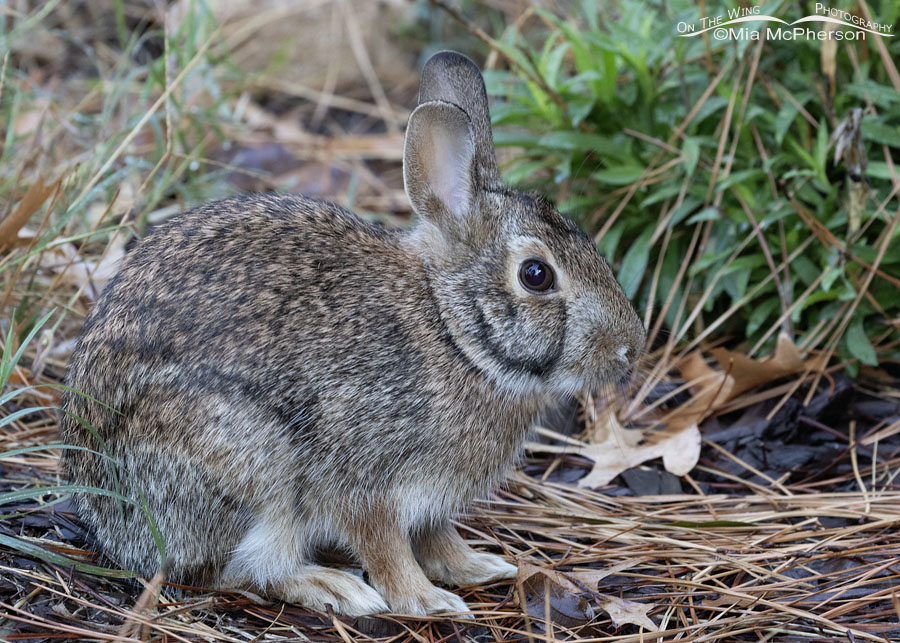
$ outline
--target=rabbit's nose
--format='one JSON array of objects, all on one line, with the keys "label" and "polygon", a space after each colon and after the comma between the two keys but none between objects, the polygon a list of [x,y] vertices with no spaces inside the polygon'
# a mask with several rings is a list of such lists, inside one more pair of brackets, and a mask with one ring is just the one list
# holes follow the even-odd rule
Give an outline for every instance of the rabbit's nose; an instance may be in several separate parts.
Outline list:
[{"label": "rabbit's nose", "polygon": [[646,336],[642,325],[638,325],[635,330],[620,347],[617,353],[618,358],[628,367],[638,361],[643,351]]},{"label": "rabbit's nose", "polygon": [[620,346],[617,356],[622,365],[626,367],[631,367],[639,358],[641,350],[637,345],[631,344]]}]

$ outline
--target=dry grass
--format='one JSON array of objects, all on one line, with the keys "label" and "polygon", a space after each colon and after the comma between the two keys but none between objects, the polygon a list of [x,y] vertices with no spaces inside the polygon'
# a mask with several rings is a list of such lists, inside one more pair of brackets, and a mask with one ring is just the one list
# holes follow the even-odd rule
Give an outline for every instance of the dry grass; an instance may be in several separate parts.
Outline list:
[{"label": "dry grass", "polygon": [[[731,492],[633,498],[620,497],[546,481],[520,473],[488,504],[474,507],[462,528],[475,546],[489,546],[524,563],[568,572],[577,579],[590,569],[595,586],[583,588],[588,598],[596,591],[644,604],[659,632],[638,631],[632,626],[616,627],[603,612],[589,622],[566,621],[553,609],[551,621],[525,616],[511,581],[460,590],[476,614],[475,622],[396,617],[355,621],[307,612],[296,606],[267,603],[250,595],[198,593],[182,594],[156,579],[143,584],[99,577],[23,555],[2,554],[2,608],[7,640],[66,637],[105,640],[267,640],[305,636],[315,640],[494,640],[579,638],[599,641],[676,639],[700,641],[744,640],[889,641],[899,636],[896,584],[900,574],[900,493],[892,481],[900,461],[896,457],[873,470],[863,468],[827,482],[832,489],[860,477],[868,483],[861,491],[832,492],[785,486],[779,489],[733,481]],[[72,517],[65,508],[43,508],[30,501],[8,508],[27,515],[11,521],[29,542],[83,560],[92,556],[69,542],[80,543],[80,534],[72,535]],[[25,471],[45,480],[53,479],[55,455],[41,454],[5,461],[6,473],[21,485]],[[44,429],[22,427],[9,443],[41,443],[53,436],[51,422]]]},{"label": "dry grass", "polygon": [[[75,10],[52,2],[30,39],[16,41],[3,60],[1,87],[7,134],[0,171],[1,319],[10,329],[5,350],[24,348],[23,358],[4,383],[0,438],[0,493],[4,493],[0,522],[0,636],[6,640],[235,641],[298,639],[358,641],[552,640],[833,641],[887,641],[900,639],[898,584],[900,569],[900,443],[900,420],[837,416],[821,429],[838,445],[830,461],[814,460],[793,473],[765,470],[707,441],[700,464],[682,484],[691,494],[632,497],[618,484],[591,490],[568,484],[590,465],[574,453],[533,454],[503,492],[471,509],[460,526],[471,542],[541,569],[564,572],[577,586],[552,593],[528,584],[529,578],[460,590],[477,615],[474,621],[393,616],[355,621],[265,601],[249,594],[184,591],[160,577],[146,581],[106,576],[86,565],[103,564],[88,546],[65,493],[40,492],[59,484],[56,418],[52,409],[83,317],[130,238],[192,203],[242,189],[298,189],[403,223],[408,212],[398,165],[402,124],[415,93],[415,73],[377,67],[383,56],[357,25],[339,33],[345,3],[316,2],[268,11],[181,33],[170,15],[132,1],[117,4],[129,25],[145,19],[171,37],[165,69],[119,65],[114,11],[98,0]],[[249,45],[268,27],[321,10],[332,42],[347,41],[346,59],[358,65],[357,82],[342,85],[343,71],[331,70],[315,82],[259,71],[244,77],[228,67],[224,51],[243,62],[263,57]],[[763,392],[749,390],[701,414],[732,423],[737,410],[829,391],[835,368],[778,383]],[[687,345],[692,316],[703,301],[667,303],[684,309],[686,321],[657,354],[642,396],[663,384],[682,385],[672,370],[691,348],[715,344],[714,325]],[[58,35],[64,26],[92,47],[97,83],[46,60],[65,48]],[[658,632],[614,620],[601,609],[613,595],[644,605]],[[858,399],[900,401],[895,378],[874,369],[856,388]],[[44,9],[23,2],[11,14],[20,25]],[[572,595],[582,596],[598,613],[593,619],[572,608]],[[56,311],[30,342],[23,342],[41,314]],[[161,44],[147,41],[129,45],[133,57]],[[646,311],[653,334],[661,332],[659,311]],[[529,587],[549,604],[549,611],[528,598]],[[727,142],[728,123],[723,123],[720,153]],[[620,212],[634,190],[623,189]],[[808,386],[817,373],[825,374],[819,386]]]}]

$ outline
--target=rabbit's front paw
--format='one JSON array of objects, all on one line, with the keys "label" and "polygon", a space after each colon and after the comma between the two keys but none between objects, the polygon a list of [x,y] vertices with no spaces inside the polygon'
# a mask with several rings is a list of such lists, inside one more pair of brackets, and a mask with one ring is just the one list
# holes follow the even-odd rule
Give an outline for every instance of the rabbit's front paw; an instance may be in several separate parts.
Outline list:
[{"label": "rabbit's front paw", "polygon": [[330,604],[336,613],[347,616],[356,617],[379,613],[388,612],[388,605],[379,593],[356,576],[344,571],[309,565],[293,578],[278,584],[273,593],[282,600],[292,603],[297,603],[322,612],[326,612],[326,604]]}]

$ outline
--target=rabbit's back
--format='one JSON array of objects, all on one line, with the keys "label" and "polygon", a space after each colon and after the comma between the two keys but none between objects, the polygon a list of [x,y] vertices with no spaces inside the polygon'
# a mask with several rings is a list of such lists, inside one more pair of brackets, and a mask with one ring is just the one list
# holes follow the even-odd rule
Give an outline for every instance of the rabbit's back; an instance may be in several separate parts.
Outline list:
[{"label": "rabbit's back", "polygon": [[[321,316],[344,316],[352,302],[336,300],[327,293],[339,283],[350,278],[377,254],[380,261],[393,263],[390,269],[407,271],[410,266],[397,266],[398,257],[390,250],[397,233],[362,223],[352,214],[329,204],[294,196],[257,195],[226,200],[200,207],[160,227],[138,244],[86,320],[80,344],[94,352],[103,344],[119,357],[136,363],[154,360],[176,361],[187,356],[193,361],[201,354],[228,371],[230,362],[238,359],[243,367],[255,356],[269,358],[266,352],[286,354],[272,342],[314,333],[306,317],[296,314],[313,306]],[[71,366],[77,378],[81,364],[76,359]]]}]

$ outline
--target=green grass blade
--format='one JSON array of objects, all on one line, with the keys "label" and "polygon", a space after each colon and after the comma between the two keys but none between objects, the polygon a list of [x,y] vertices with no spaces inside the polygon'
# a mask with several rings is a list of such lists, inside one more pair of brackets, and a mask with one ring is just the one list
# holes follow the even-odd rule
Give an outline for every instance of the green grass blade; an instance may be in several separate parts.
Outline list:
[{"label": "green grass blade", "polygon": [[0,533],[0,545],[2,545],[52,564],[68,568],[73,568],[78,571],[94,575],[115,578],[134,578],[138,575],[133,571],[109,569],[74,560],[62,554],[48,550],[33,543]]},{"label": "green grass blade", "polygon": [[0,495],[0,505],[25,499],[29,499],[41,497],[46,495],[66,493],[88,493],[106,496],[136,506],[141,506],[138,502],[113,491],[101,488],[81,485],[56,485],[58,486],[38,487],[31,487],[1,494]]},{"label": "green grass blade", "polygon": [[8,347],[11,346],[11,341],[13,332],[15,313],[10,321],[10,332],[7,338],[7,343],[4,349],[2,364],[2,372],[0,372],[0,385],[5,386],[13,370],[22,356],[29,344],[44,325],[55,312],[55,308],[44,315],[39,321],[35,323],[31,330],[26,337],[21,343],[18,349],[11,359],[8,359],[9,353]]}]

